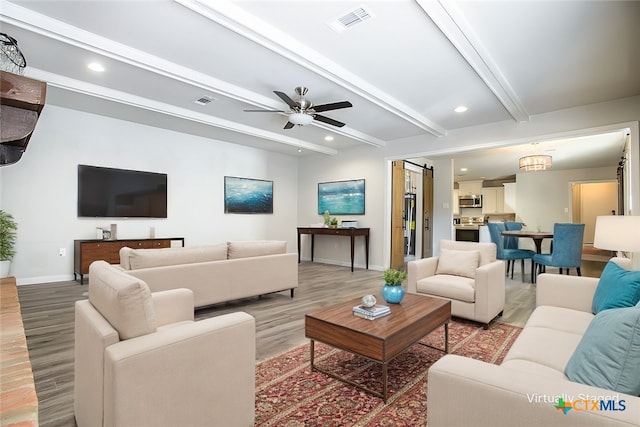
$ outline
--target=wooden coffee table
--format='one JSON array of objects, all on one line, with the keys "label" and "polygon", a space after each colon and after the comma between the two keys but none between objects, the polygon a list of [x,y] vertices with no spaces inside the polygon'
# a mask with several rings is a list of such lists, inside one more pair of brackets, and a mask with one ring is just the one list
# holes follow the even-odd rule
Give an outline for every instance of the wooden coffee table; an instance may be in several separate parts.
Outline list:
[{"label": "wooden coffee table", "polygon": [[[388,384],[387,367],[389,362],[441,325],[445,327],[444,353],[448,353],[448,326],[451,316],[451,301],[442,299],[414,294],[406,294],[400,304],[390,304],[391,314],[371,321],[353,315],[352,308],[361,303],[360,298],[336,305],[320,309],[305,316],[305,336],[310,339],[311,369],[319,371],[339,380],[367,391],[387,401]],[[314,363],[315,340],[366,358],[382,364],[383,388],[382,393],[367,388],[320,367]],[[384,301],[381,297],[377,296],[378,301]]]}]

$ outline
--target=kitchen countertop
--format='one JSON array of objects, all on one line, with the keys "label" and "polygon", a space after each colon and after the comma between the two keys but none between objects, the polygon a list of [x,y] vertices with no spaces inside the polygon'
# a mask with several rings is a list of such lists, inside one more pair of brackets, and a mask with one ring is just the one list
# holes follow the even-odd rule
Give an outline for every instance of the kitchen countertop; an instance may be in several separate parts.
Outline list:
[{"label": "kitchen countertop", "polygon": [[479,229],[480,225],[481,226],[485,224],[458,224],[453,227],[456,229]]}]

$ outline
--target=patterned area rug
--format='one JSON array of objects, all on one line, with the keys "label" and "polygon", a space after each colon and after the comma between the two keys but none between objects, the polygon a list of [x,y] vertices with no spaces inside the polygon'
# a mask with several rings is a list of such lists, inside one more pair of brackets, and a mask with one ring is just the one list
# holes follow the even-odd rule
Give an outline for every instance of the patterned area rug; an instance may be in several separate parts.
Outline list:
[{"label": "patterned area rug", "polygon": [[[307,343],[258,364],[256,371],[256,426],[316,427],[357,426],[426,426],[427,369],[445,353],[417,343],[388,364],[389,397],[386,405],[381,399],[359,389],[332,378],[320,372],[310,370],[310,345]],[[460,320],[451,322],[449,329],[449,348],[451,353],[499,364],[520,332],[522,328],[494,322],[487,331],[476,323]],[[316,364],[373,390],[382,390],[381,365],[364,358],[316,342]],[[444,328],[440,327],[421,341],[437,348],[444,348]]]}]

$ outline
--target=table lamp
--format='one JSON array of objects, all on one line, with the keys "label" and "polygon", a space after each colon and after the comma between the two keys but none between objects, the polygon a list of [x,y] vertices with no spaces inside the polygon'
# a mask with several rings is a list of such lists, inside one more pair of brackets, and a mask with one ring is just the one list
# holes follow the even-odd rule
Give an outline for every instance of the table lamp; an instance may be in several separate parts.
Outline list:
[{"label": "table lamp", "polygon": [[598,216],[596,218],[594,241],[593,246],[602,249],[621,252],[630,252],[633,266],[633,270],[640,271],[640,216],[622,215]]}]

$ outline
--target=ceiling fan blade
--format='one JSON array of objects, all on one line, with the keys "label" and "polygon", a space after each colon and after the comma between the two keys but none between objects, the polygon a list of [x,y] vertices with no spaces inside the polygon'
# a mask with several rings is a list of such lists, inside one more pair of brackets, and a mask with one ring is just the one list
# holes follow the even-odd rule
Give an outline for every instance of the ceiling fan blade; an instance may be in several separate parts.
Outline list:
[{"label": "ceiling fan blade", "polygon": [[294,127],[295,125],[293,123],[289,122],[287,122],[283,129],[290,129]]},{"label": "ceiling fan blade", "polygon": [[351,103],[347,101],[341,101],[343,102],[338,102],[314,106],[313,108],[316,112],[320,112],[339,109],[347,108],[352,107]]},{"label": "ceiling fan blade", "polygon": [[245,109],[244,112],[280,112],[284,113],[286,111],[280,110],[263,110],[249,109]]},{"label": "ceiling fan blade", "polygon": [[295,109],[299,108],[299,105],[289,97],[289,96],[282,92],[278,91],[274,91],[275,94],[279,97],[288,105],[293,109]]},{"label": "ceiling fan blade", "polygon": [[328,117],[317,114],[315,114],[313,119],[338,127],[342,127],[346,124],[335,120]]}]

